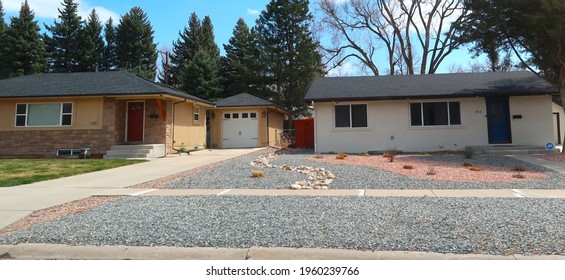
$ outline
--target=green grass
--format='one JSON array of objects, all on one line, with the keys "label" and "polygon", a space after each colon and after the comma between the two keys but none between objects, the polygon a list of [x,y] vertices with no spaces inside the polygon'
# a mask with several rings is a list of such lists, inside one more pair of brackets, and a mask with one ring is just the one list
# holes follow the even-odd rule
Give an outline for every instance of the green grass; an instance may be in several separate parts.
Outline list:
[{"label": "green grass", "polygon": [[0,159],[0,187],[6,187],[32,183],[47,180],[54,179],[103,170],[144,162],[144,160],[122,160],[78,159]]}]

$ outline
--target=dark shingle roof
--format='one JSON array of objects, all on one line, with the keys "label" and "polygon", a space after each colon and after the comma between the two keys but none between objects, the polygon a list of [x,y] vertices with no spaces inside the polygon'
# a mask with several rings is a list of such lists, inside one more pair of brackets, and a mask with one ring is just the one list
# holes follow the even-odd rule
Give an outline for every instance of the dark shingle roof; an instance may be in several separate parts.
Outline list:
[{"label": "dark shingle roof", "polygon": [[265,100],[252,95],[248,93],[240,93],[242,94],[235,95],[216,102],[216,107],[242,107],[263,106],[277,106],[273,103]]},{"label": "dark shingle roof", "polygon": [[126,72],[116,71],[110,71],[108,72],[55,73],[43,74],[36,74],[1,80],[0,81],[0,98],[29,97],[60,97],[83,96],[139,95],[158,94],[167,94],[178,97],[213,105],[212,102],[193,96],[178,90],[143,78]]},{"label": "dark shingle roof", "polygon": [[314,80],[305,98],[308,101],[360,100],[373,100],[419,98],[441,98],[475,96],[510,95],[558,94],[558,89],[549,83],[530,72],[504,72],[494,73],[467,73],[399,76],[333,77],[318,78]]}]

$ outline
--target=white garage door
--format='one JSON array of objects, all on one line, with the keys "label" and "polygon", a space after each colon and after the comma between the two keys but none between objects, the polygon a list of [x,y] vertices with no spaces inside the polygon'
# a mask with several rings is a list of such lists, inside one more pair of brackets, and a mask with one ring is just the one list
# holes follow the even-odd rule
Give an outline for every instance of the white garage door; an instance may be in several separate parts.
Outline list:
[{"label": "white garage door", "polygon": [[223,148],[249,148],[258,147],[258,116],[257,112],[245,111],[238,112],[223,113],[223,130],[222,134],[223,142]]}]

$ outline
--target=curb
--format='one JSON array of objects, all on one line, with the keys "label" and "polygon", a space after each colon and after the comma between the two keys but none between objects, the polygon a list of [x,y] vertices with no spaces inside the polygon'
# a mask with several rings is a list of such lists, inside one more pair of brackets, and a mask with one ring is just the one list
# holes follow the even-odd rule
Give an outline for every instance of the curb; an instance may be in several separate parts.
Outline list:
[{"label": "curb", "polygon": [[104,246],[75,246],[52,244],[19,244],[17,245],[0,245],[0,260],[10,259],[19,260],[145,260],[565,260],[565,255],[521,255],[517,254],[505,255],[463,254],[447,254],[427,252],[393,251],[364,251],[337,249],[283,248],[279,247],[270,248],[260,247],[253,247],[244,249],[230,248],[213,248],[199,247],[191,248],[169,247]]}]

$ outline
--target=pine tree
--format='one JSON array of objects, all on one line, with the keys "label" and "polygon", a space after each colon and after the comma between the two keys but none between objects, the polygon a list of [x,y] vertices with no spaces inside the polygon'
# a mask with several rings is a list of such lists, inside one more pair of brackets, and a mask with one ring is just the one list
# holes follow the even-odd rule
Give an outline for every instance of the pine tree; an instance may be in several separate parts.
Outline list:
[{"label": "pine tree", "polygon": [[105,24],[104,29],[104,35],[105,45],[103,51],[101,66],[101,71],[109,71],[116,70],[117,66],[116,43],[116,27],[114,27],[112,18],[109,18]]},{"label": "pine tree", "polygon": [[190,61],[186,61],[181,71],[180,80],[180,88],[190,94],[206,99],[213,100],[218,98],[222,90],[220,83],[220,64],[219,49],[216,43],[212,23],[210,18],[207,15],[203,20],[200,30],[196,35],[196,52]]},{"label": "pine tree", "polygon": [[63,10],[59,9],[59,22],[54,21],[52,26],[44,26],[52,35],[45,35],[45,43],[47,47],[47,52],[52,62],[49,69],[54,72],[78,72],[82,70],[79,64],[82,59],[81,44],[82,21],[78,13],[78,4],[71,0],[63,0]]},{"label": "pine tree", "polygon": [[259,54],[253,34],[243,19],[240,18],[233,30],[233,36],[229,39],[229,43],[223,45],[226,55],[221,58],[222,70],[223,97],[227,97],[244,92],[263,98],[267,98],[267,91],[262,82],[261,64],[258,58]]},{"label": "pine tree", "polygon": [[[170,59],[168,83],[175,87],[181,87],[180,80],[181,73],[186,63],[192,60],[196,52],[198,42],[198,38],[200,35],[201,23],[196,13],[192,13],[189,19],[188,27],[185,27],[182,33],[179,32],[179,39],[175,42],[173,42],[173,49],[170,55]],[[160,81],[164,83],[164,78]]]},{"label": "pine tree", "polygon": [[6,65],[9,77],[33,74],[36,73],[42,73],[47,71],[47,62],[45,58],[45,46],[39,33],[40,28],[34,19],[35,15],[31,10],[26,0],[22,5],[18,17],[11,17],[11,22],[9,27],[5,33],[5,42],[4,53],[9,53],[10,55],[6,57]]},{"label": "pine tree", "polygon": [[275,92],[274,100],[280,105],[289,111],[295,117],[306,113],[307,105],[304,100],[306,92],[315,76],[322,74],[323,68],[320,55],[317,50],[317,43],[313,40],[310,25],[312,16],[308,8],[309,0],[271,0],[266,9],[259,17],[257,27],[261,52],[260,58],[265,61],[265,71],[271,79],[271,85]]},{"label": "pine tree", "polygon": [[7,77],[6,60],[4,53],[5,43],[5,33],[8,27],[4,19],[5,14],[4,11],[2,1],[0,0],[0,79],[5,78]]},{"label": "pine tree", "polygon": [[101,67],[104,49],[104,42],[101,36],[102,30],[102,25],[95,10],[93,9],[89,16],[86,24],[81,33],[81,59],[79,62],[80,70],[86,72],[92,72],[99,71]]},{"label": "pine tree", "polygon": [[156,76],[156,65],[157,55],[156,44],[153,43],[154,35],[154,31],[146,13],[140,7],[134,7],[129,12],[122,16],[116,30],[116,43],[117,65],[122,70],[126,70],[139,75],[143,76],[148,79],[154,80]]}]

